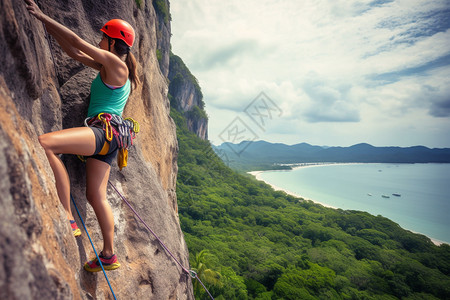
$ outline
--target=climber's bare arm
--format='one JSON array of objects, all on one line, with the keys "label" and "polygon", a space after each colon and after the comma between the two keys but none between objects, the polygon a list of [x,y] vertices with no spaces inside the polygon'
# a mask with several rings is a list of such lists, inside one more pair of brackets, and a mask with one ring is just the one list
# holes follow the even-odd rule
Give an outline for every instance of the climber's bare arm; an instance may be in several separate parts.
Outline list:
[{"label": "climber's bare arm", "polygon": [[24,0],[27,6],[29,13],[45,24],[48,32],[56,39],[63,49],[70,56],[86,65],[95,69],[100,70],[102,66],[104,66],[107,74],[109,69],[117,71],[118,70],[123,70],[123,73],[127,73],[126,65],[121,61],[119,57],[108,51],[96,47],[88,43],[82,39],[70,29],[59,23],[43,13],[33,0]]},{"label": "climber's bare arm", "polygon": [[83,63],[83,64],[92,68],[100,71],[100,70],[102,66],[101,64],[96,62],[93,58],[85,54],[85,53],[78,49],[72,46],[64,37],[60,35],[56,32],[50,29],[47,31],[53,36],[64,51],[65,52],[72,58]]}]

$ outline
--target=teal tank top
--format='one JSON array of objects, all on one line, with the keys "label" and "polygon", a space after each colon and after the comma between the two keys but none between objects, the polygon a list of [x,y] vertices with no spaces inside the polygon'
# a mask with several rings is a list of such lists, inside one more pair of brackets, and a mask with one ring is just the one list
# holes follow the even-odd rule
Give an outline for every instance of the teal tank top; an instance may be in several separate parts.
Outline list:
[{"label": "teal tank top", "polygon": [[93,117],[103,112],[117,115],[122,116],[123,111],[129,96],[131,89],[131,84],[129,78],[123,87],[113,89],[109,87],[103,82],[99,72],[98,74],[91,84],[91,94],[87,117]]}]

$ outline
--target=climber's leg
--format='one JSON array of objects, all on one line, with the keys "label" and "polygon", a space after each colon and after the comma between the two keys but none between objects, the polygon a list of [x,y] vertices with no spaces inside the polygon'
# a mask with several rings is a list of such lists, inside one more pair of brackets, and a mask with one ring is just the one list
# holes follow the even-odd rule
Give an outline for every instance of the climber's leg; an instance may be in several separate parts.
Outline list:
[{"label": "climber's leg", "polygon": [[54,174],[58,196],[65,210],[68,220],[74,220],[70,206],[70,180],[66,169],[58,154],[92,155],[95,150],[95,136],[91,129],[84,127],[79,127],[49,133],[39,136],[39,141],[44,149],[50,165]]},{"label": "climber's leg", "polygon": [[111,168],[109,164],[94,158],[88,158],[86,165],[86,197],[93,208],[97,217],[102,232],[104,245],[102,253],[106,258],[114,254],[113,242],[114,234],[114,220],[112,210],[107,200],[106,193],[109,176]]}]

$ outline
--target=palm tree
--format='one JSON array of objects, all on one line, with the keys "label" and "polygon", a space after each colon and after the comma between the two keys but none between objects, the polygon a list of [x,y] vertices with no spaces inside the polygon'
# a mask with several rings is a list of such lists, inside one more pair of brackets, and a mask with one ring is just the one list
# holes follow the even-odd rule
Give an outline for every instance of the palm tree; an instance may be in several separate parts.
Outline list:
[{"label": "palm tree", "polygon": [[[208,250],[203,250],[196,254],[195,259],[191,265],[192,269],[196,272],[198,277],[208,289],[208,286],[216,286],[221,287],[222,285],[221,280],[221,274],[209,268],[208,263],[208,257],[212,256]],[[194,294],[196,299],[201,299],[205,292],[198,280],[195,280],[193,284],[194,290]]]}]

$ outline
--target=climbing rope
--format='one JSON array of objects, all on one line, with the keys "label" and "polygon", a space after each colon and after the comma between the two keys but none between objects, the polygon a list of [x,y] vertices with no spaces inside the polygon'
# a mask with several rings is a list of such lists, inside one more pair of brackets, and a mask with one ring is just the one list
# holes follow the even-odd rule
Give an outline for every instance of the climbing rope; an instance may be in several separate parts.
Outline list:
[{"label": "climbing rope", "polygon": [[211,299],[214,300],[213,296],[210,293],[206,287],[200,279],[197,274],[197,273],[191,270],[190,272],[193,274],[190,274],[191,277],[197,279],[200,283]]},{"label": "climbing rope", "polygon": [[203,287],[211,299],[214,300],[213,296],[210,293],[206,287],[200,279],[195,271],[187,269],[187,268],[182,265],[179,261],[173,254],[156,234],[147,224],[140,216],[127,200],[112,183],[108,179],[108,182],[111,186],[116,192],[119,196],[126,204],[143,224],[147,229],[157,240],[160,244],[165,250],[181,268],[184,272],[192,278],[197,279]]},{"label": "climbing rope", "polygon": [[74,206],[81,221],[85,231],[88,237],[95,254],[100,265],[102,269],[104,275],[108,284],[112,294],[115,300],[117,300],[117,299],[114,292],[109,280],[106,274],[106,272],[101,261],[95,248],[91,238],[89,234],[87,229],[76,204],[72,195],[71,193],[70,195],[71,199]]}]

